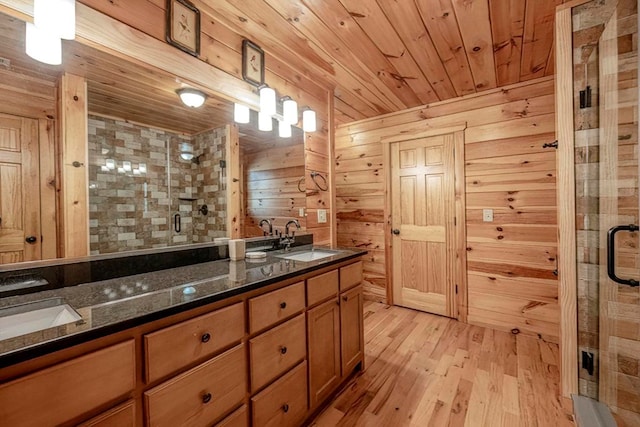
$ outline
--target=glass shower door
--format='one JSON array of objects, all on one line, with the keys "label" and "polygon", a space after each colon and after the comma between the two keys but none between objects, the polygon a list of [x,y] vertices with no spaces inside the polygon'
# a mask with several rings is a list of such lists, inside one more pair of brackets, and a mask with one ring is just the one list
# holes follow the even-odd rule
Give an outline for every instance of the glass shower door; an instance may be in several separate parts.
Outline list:
[{"label": "glass shower door", "polygon": [[[638,179],[640,168],[638,155],[638,0],[594,1],[574,9],[574,49],[576,93],[576,163],[579,282],[579,343],[581,356],[580,393],[597,399],[609,406],[621,425],[640,426],[640,280],[640,257],[638,231],[640,204],[638,196]],[[590,370],[590,359],[596,361]]]}]

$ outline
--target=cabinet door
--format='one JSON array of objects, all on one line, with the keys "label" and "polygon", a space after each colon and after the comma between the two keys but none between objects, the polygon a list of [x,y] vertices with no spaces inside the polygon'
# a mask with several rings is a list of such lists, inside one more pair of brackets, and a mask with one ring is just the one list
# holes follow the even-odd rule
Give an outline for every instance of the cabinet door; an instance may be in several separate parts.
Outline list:
[{"label": "cabinet door", "polygon": [[314,408],[328,395],[336,388],[340,381],[341,374],[340,355],[340,308],[335,298],[307,312],[307,331],[309,351],[308,357],[309,369],[309,391],[310,407]]},{"label": "cabinet door", "polygon": [[362,286],[358,286],[340,295],[340,318],[341,340],[342,376],[348,375],[359,362],[363,359],[364,349],[363,324],[363,297]]}]

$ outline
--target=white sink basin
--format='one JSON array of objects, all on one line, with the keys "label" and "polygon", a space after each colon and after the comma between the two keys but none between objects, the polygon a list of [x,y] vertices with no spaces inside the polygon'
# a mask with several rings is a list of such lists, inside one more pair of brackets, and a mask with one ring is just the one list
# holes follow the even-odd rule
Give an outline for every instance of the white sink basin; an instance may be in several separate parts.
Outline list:
[{"label": "white sink basin", "polygon": [[335,255],[335,252],[330,252],[318,250],[313,251],[305,251],[293,253],[289,255],[278,255],[278,257],[283,258],[289,260],[307,262],[315,261]]},{"label": "white sink basin", "polygon": [[4,340],[10,338],[42,330],[75,322],[82,319],[80,315],[60,298],[53,298],[4,308],[0,309],[0,340]]}]

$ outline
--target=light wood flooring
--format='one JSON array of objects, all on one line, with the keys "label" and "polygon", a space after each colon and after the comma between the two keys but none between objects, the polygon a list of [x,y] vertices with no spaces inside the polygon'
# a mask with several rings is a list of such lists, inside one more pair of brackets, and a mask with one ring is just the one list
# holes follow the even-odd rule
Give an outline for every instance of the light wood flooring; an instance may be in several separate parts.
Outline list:
[{"label": "light wood flooring", "polygon": [[366,370],[351,380],[330,405],[311,425],[315,427],[338,426],[455,426],[479,426],[504,427],[527,426],[553,427],[574,426],[572,416],[563,409],[558,398],[559,377],[558,366],[558,346],[542,340],[460,323],[454,320],[398,307],[393,307],[366,301],[364,311]]}]

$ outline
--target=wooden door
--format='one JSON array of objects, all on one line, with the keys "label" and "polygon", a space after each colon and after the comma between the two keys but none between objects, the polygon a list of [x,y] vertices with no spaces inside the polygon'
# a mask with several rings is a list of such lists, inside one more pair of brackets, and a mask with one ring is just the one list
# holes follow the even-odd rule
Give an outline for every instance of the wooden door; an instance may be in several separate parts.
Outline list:
[{"label": "wooden door", "polygon": [[0,264],[28,261],[41,259],[40,184],[40,170],[38,133],[39,125],[37,120],[0,114]]},{"label": "wooden door", "polygon": [[454,277],[455,250],[454,227],[455,205],[454,134],[447,134],[393,143],[391,147],[392,214],[393,292],[394,304],[454,318],[455,289]]},{"label": "wooden door", "polygon": [[309,368],[309,391],[310,407],[314,408],[338,386],[341,377],[340,348],[340,313],[339,306],[334,298],[312,309],[307,312],[307,328],[309,352],[308,356]]}]

